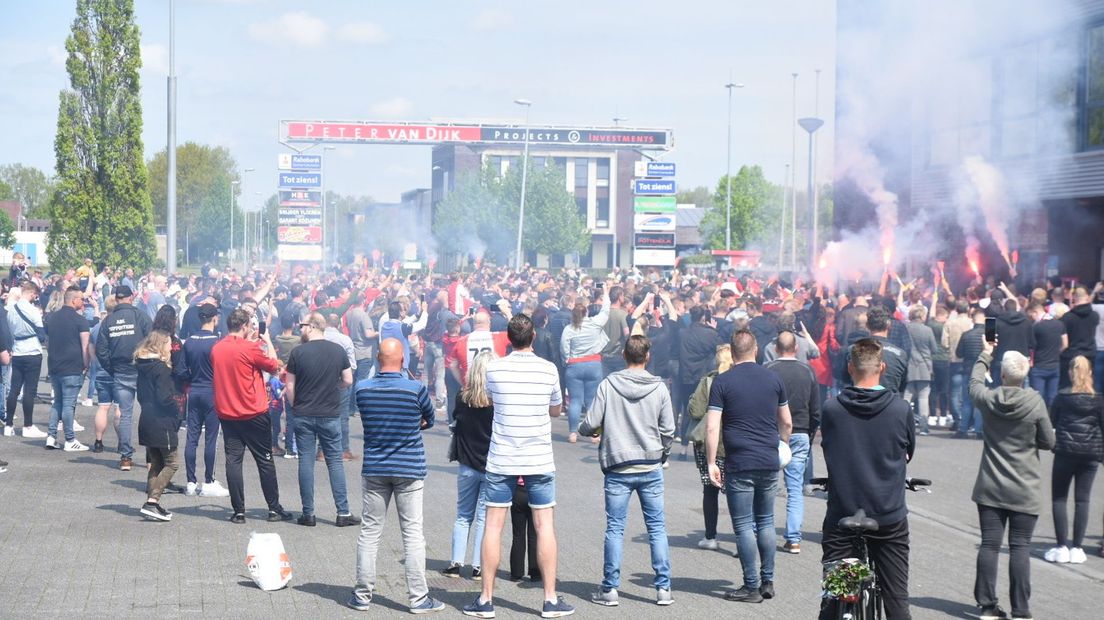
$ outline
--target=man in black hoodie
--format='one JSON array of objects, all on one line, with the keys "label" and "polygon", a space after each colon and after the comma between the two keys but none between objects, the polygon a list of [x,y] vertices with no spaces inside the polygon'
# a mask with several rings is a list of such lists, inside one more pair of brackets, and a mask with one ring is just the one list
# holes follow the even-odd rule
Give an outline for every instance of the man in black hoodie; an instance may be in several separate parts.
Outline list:
[{"label": "man in black hoodie", "polygon": [[[880,343],[882,348],[881,354],[884,364],[883,375],[881,379],[881,385],[895,394],[903,393],[908,377],[908,357],[906,352],[890,342],[888,335],[891,328],[891,317],[885,309],[879,306],[871,307],[867,314],[867,327],[873,339]],[[847,356],[850,370],[850,355],[851,349],[849,346]],[[851,384],[857,383],[857,378],[851,376]]]},{"label": "man in black hoodie", "polygon": [[[915,449],[915,431],[909,405],[880,381],[887,365],[883,360],[883,345],[878,339],[862,339],[851,347],[848,370],[855,383],[824,404],[821,423],[822,445],[830,482],[822,539],[823,563],[855,556],[854,535],[838,528],[838,521],[862,509],[879,524],[879,529],[866,535],[870,557],[874,562],[887,620],[910,619],[908,603],[909,529],[905,499],[906,466]],[[820,618],[836,618],[835,602],[826,599]]]},{"label": "man in black hoodie", "polygon": [[1000,361],[1003,357],[1005,352],[1016,351],[1029,358],[1035,346],[1033,323],[1025,313],[1020,310],[1018,303],[1015,299],[1006,298],[1003,302],[1003,312],[997,315],[996,328],[997,343],[993,358],[993,363],[990,374],[995,387],[1001,385]]},{"label": "man in black hoodie", "polygon": [[1095,336],[1100,316],[1092,308],[1092,298],[1087,290],[1082,287],[1077,287],[1072,293],[1073,308],[1061,317],[1061,321],[1065,326],[1068,337],[1068,348],[1061,352],[1059,371],[1059,389],[1070,387],[1069,365],[1073,358],[1080,355],[1085,357],[1092,363],[1096,355],[1096,341]]},{"label": "man in black hoodie", "polygon": [[101,326],[96,349],[97,359],[101,367],[112,377],[114,399],[119,405],[120,416],[117,430],[119,437],[120,467],[121,471],[131,471],[134,448],[131,444],[133,415],[137,388],[137,370],[133,357],[138,344],[150,333],[152,325],[147,314],[138,310],[132,303],[134,294],[128,285],[119,285],[115,293],[117,304],[115,310],[105,318]]}]

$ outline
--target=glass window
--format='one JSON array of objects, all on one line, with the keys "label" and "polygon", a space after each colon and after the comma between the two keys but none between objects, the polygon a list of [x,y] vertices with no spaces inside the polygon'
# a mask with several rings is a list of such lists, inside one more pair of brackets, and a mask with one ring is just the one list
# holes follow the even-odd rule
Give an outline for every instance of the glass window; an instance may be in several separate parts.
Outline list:
[{"label": "glass window", "polygon": [[608,196],[604,197],[598,197],[596,207],[596,228],[609,228],[610,208],[610,202]]},{"label": "glass window", "polygon": [[597,176],[596,174],[598,180],[604,180],[608,181],[610,178],[610,162],[609,158],[597,158],[596,160]]},{"label": "glass window", "polygon": [[587,199],[585,195],[583,196],[577,196],[575,200],[577,206],[578,212],[585,223],[587,221],[588,211]]},{"label": "glass window", "polygon": [[544,167],[546,163],[546,157],[540,156],[532,158],[532,163],[534,167]]},{"label": "glass window", "polygon": [[1092,147],[1097,147],[1104,146],[1104,107],[1098,107],[1088,111],[1087,118],[1087,146]]},{"label": "glass window", "polygon": [[517,156],[510,156],[502,158],[505,162],[505,167],[503,170],[503,175],[511,168],[518,165],[520,158]]},{"label": "glass window", "polygon": [[1088,31],[1085,67],[1086,71],[1085,125],[1086,129],[1085,144],[1089,149],[1104,146],[1104,26],[1097,26]]},{"label": "glass window", "polygon": [[1029,155],[1034,152],[1035,142],[1035,117],[1029,117],[1006,121],[1001,124],[1001,154],[1006,157],[1013,157]]},{"label": "glass window", "polygon": [[503,157],[501,156],[493,155],[488,157],[489,166],[493,173],[497,176],[499,176],[503,173],[502,166]]},{"label": "glass window", "polygon": [[990,59],[985,58],[972,60],[960,66],[958,74],[960,115],[959,119],[962,124],[979,123],[988,123],[991,117],[993,72]]},{"label": "glass window", "polygon": [[588,173],[589,163],[587,158],[575,158],[575,169],[574,167],[575,185],[578,188],[588,186]]}]

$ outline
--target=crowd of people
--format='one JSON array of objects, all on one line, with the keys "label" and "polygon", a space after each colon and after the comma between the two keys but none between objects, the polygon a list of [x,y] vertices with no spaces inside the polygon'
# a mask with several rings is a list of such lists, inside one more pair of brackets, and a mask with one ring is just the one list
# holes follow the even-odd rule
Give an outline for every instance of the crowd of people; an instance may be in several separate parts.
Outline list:
[{"label": "crowd of people", "polygon": [[[598,444],[607,518],[602,581],[590,600],[617,606],[625,519],[632,494],[639,496],[648,532],[657,605],[674,602],[664,509],[664,472],[671,458],[694,459],[701,476],[705,534],[697,546],[716,550],[720,492],[727,498],[743,574],[742,586],[726,593],[725,599],[756,604],[775,596],[775,552],[801,554],[804,508],[818,435],[831,482],[821,545],[825,563],[851,556],[853,540],[836,523],[862,508],[879,526],[868,538],[888,618],[908,618],[909,527],[905,502],[905,472],[919,436],[937,432],[985,441],[974,492],[982,535],[974,594],[983,618],[1006,618],[995,589],[997,559],[1006,526],[1009,531],[1012,618],[1030,618],[1029,545],[1043,502],[1038,452],[1053,449],[1052,506],[1057,546],[1046,553],[1047,562],[1083,562],[1092,480],[1103,454],[1104,284],[1088,289],[1053,280],[1028,289],[979,278],[957,292],[940,276],[905,283],[887,272],[878,283],[787,280],[728,270],[613,270],[596,278],[581,270],[480,268],[443,274],[370,266],[367,260],[327,269],[282,266],[239,273],[206,265],[196,275],[174,276],[92,266],[51,274],[30,270],[18,254],[5,283],[0,335],[5,435],[41,440],[49,450],[105,452],[109,422],[114,429],[120,470],[134,468],[134,416],[148,471],[144,517],[162,522],[173,518],[161,502],[179,467],[179,437],[184,436],[185,494],[230,498],[232,523],[246,523],[242,464],[247,450],[256,463],[269,519],[315,527],[314,463],[325,462],[339,527],[359,525],[356,583],[348,605],[367,610],[375,588],[377,549],[391,501],[398,510],[411,612],[442,610],[426,587],[422,500],[427,468],[421,433],[441,419],[453,432],[448,457],[457,463],[457,507],[447,577],[462,578],[471,540],[470,578],[482,580],[482,593],[462,612],[490,619],[506,514],[514,531],[509,578],[540,581],[544,590],[543,617],[567,616],[575,609],[556,592],[556,479],[551,422],[566,409],[569,444],[587,438]],[[349,421],[354,413],[362,420],[361,514],[351,508],[343,463],[353,460]],[[301,512],[297,518],[282,505],[273,457],[297,459]],[[43,432],[32,418],[44,356],[51,385],[51,417]],[[92,445],[81,443],[74,407],[96,397]],[[774,499],[781,483],[786,495],[784,541],[775,541]],[[215,477],[218,433],[224,445],[225,486]],[[1071,534],[1066,504],[1072,484],[1075,507]],[[203,480],[196,475],[202,437]],[[826,598],[823,615],[831,618],[833,602]]]}]

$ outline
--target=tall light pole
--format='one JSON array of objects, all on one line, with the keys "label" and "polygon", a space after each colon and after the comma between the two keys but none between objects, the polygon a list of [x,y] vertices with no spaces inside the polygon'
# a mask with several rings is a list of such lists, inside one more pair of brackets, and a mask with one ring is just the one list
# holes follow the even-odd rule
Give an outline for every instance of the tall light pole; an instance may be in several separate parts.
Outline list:
[{"label": "tall light pole", "polygon": [[177,225],[176,184],[177,173],[176,150],[176,87],[175,64],[175,0],[170,0],[169,6],[170,12],[169,73],[167,80],[167,112],[168,116],[167,141],[167,166],[168,170],[167,183],[167,252],[166,269],[171,274],[175,273],[177,265],[176,247],[177,243],[176,235]]},{"label": "tall light pole", "polygon": [[814,133],[824,124],[824,120],[814,117],[799,118],[798,124],[809,133],[808,158],[808,176],[807,195],[812,225],[809,260],[810,264],[810,273],[815,272],[818,247],[817,231],[818,213],[814,191],[814,168],[813,155]]},{"label": "tall light pole", "polygon": [[[333,224],[331,236],[331,258],[333,263],[337,263],[338,245],[338,231],[337,204],[332,207],[332,220]],[[324,146],[323,151],[336,151],[336,146]],[[323,161],[323,179],[325,179],[325,161]],[[325,236],[322,243],[325,248]],[[323,217],[326,215],[324,211]],[[325,193],[323,190],[323,197]]]},{"label": "tall light pole", "polygon": [[239,181],[231,181],[231,199],[229,247],[228,256],[228,266],[233,267],[234,231],[234,224],[236,213],[236,195],[234,191],[234,186],[243,186],[245,178],[248,173],[255,171],[255,168],[245,168],[242,172],[242,179]]},{"label": "tall light pole", "polygon": [[793,81],[792,108],[793,121],[792,122],[792,141],[791,164],[790,170],[791,178],[791,213],[792,217],[791,228],[791,255],[790,266],[791,270],[796,270],[796,130],[797,126],[796,107],[796,90],[798,73],[792,73]]},{"label": "tall light pole", "polygon": [[781,272],[784,264],[785,248],[786,217],[787,193],[787,185],[790,174],[790,164],[785,164],[785,172],[782,187],[781,213],[780,220],[779,257],[778,258],[778,271]]},{"label": "tall light pole", "polygon": [[725,87],[728,91],[728,111],[727,144],[726,179],[726,230],[725,244],[726,250],[731,250],[731,153],[732,109],[732,99],[733,89],[738,88],[743,88],[743,83],[730,83],[725,84]]},{"label": "tall light pole", "polygon": [[520,271],[522,263],[522,244],[524,217],[527,176],[529,141],[529,115],[532,103],[528,100],[524,99],[515,99],[514,103],[521,106],[524,106],[526,111],[524,129],[525,133],[524,142],[522,168],[522,182],[521,186],[517,235],[515,261],[515,270]]}]

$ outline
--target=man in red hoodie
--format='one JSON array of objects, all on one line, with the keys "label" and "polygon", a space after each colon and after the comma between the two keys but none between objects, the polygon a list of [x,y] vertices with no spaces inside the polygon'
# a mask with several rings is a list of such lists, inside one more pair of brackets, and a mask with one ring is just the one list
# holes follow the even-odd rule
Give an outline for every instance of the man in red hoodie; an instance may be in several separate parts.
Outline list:
[{"label": "man in red hoodie", "polygon": [[239,308],[232,311],[227,320],[228,336],[214,345],[211,354],[215,407],[223,431],[226,460],[226,474],[233,511],[230,521],[238,524],[245,523],[245,502],[242,466],[245,449],[249,450],[257,464],[263,493],[269,509],[268,522],[292,520],[293,515],[284,510],[279,501],[279,491],[271,450],[271,430],[268,412],[268,397],[262,372],[275,373],[279,369],[276,353],[267,333],[259,333],[252,326],[249,314]]}]

